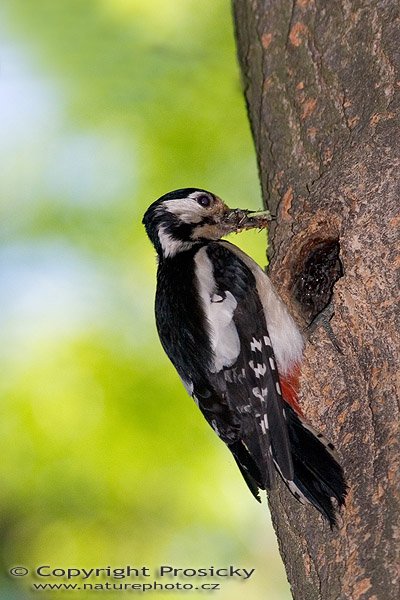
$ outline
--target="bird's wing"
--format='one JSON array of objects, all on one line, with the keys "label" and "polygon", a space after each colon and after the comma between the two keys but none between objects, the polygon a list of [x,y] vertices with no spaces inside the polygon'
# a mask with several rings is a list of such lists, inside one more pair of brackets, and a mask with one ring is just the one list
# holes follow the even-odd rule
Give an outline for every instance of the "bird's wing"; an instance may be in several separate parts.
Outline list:
[{"label": "bird's wing", "polygon": [[[223,440],[228,443],[249,486],[243,468],[248,473],[253,472],[252,479],[257,482],[257,477],[248,460],[245,465],[239,455],[245,452],[259,469],[264,488],[272,484],[273,463],[285,480],[293,480],[293,468],[283,400],[281,394],[277,369],[263,310],[257,291],[255,277],[249,268],[238,256],[222,243],[215,242],[203,247],[195,257],[198,287],[207,321],[214,359],[206,378],[199,373],[199,380],[194,383],[193,395],[196,399],[203,414]],[[228,422],[235,427],[227,431],[224,424]],[[205,401],[204,393],[208,394],[208,407]]]}]

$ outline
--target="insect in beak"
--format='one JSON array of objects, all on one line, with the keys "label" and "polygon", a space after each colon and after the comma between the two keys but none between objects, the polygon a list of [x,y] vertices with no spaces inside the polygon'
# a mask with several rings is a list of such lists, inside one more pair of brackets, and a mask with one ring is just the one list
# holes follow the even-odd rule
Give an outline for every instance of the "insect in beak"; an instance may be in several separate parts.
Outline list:
[{"label": "insect in beak", "polygon": [[272,218],[269,211],[254,211],[238,209],[229,209],[228,206],[222,217],[222,223],[228,228],[229,232],[238,232],[243,230],[254,229],[254,228],[263,229],[267,227]]}]

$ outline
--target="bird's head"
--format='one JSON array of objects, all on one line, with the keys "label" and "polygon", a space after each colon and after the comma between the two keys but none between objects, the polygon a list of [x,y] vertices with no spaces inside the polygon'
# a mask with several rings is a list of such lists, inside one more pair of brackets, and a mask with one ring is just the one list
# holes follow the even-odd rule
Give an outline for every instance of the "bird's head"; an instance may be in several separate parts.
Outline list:
[{"label": "bird's head", "polygon": [[149,237],[160,256],[164,258],[171,257],[180,252],[190,249],[194,245],[220,239],[222,236],[245,229],[266,227],[267,223],[271,219],[268,212],[255,212],[238,209],[231,209],[217,196],[206,190],[194,188],[184,188],[167,193],[150,205],[143,218],[143,223]]}]

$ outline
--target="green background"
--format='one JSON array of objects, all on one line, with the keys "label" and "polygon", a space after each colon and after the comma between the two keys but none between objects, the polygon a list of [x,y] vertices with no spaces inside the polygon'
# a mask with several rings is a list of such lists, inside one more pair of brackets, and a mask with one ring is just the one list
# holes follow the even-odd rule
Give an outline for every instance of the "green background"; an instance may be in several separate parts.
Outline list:
[{"label": "green background", "polygon": [[[279,600],[290,598],[265,502],[261,507],[252,499],[228,451],[201,418],[159,345],[154,324],[155,257],[141,224],[142,213],[155,198],[172,189],[189,186],[209,188],[234,207],[261,208],[256,165],[237,68],[229,2],[225,0],[3,0],[0,10],[0,153],[1,229],[0,266],[1,384],[0,422],[1,598],[20,599],[33,596],[28,589],[34,578],[10,578],[6,573],[11,566],[94,567],[147,566],[204,567],[233,565],[257,570],[248,582],[222,580],[222,591],[213,593],[183,593],[192,598],[214,596],[222,600],[241,598]],[[233,239],[264,265],[265,235],[250,232]],[[35,592],[40,597],[94,598],[91,592]],[[172,591],[144,596],[182,598],[182,593]],[[121,594],[105,592],[110,599]]]}]

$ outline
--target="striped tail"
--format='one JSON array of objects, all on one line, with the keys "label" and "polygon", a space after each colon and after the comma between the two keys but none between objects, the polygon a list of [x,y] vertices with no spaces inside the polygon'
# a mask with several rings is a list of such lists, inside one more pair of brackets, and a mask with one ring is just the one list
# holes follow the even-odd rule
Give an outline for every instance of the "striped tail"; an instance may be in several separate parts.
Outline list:
[{"label": "striped tail", "polygon": [[347,487],[342,468],[338,461],[334,446],[320,433],[313,428],[286,403],[285,410],[287,419],[294,471],[293,481],[285,482],[294,496],[301,502],[306,502],[311,504],[329,521],[331,528],[337,524],[336,513],[336,508],[344,505],[347,492]]}]

